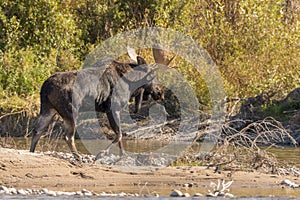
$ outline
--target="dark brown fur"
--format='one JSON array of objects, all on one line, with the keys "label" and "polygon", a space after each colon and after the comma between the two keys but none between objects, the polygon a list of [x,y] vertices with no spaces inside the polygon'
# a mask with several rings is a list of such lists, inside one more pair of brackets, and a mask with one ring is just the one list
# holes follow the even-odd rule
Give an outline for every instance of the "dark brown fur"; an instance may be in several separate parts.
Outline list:
[{"label": "dark brown fur", "polygon": [[[147,64],[140,56],[138,59],[139,60],[138,64],[123,63],[112,60],[96,63],[94,67],[82,69],[77,71],[56,73],[47,79],[42,86],[40,94],[41,104],[40,113],[35,127],[32,133],[33,137],[30,149],[30,152],[34,152],[38,141],[41,136],[46,130],[53,117],[57,114],[59,114],[63,120],[66,141],[72,153],[79,159],[79,156],[74,141],[76,122],[79,108],[80,108],[84,98],[89,97],[93,98],[95,101],[95,110],[99,112],[105,112],[112,128],[116,134],[116,136],[112,143],[107,147],[106,152],[108,152],[112,144],[119,143],[120,154],[123,154],[123,150],[121,141],[122,135],[119,124],[120,117],[119,115],[122,108],[127,105],[128,98],[112,98],[112,93],[115,86],[123,75],[139,65]],[[153,71],[147,73],[144,73],[144,77],[140,80],[136,81],[146,81],[147,85],[154,79],[148,80]],[[124,84],[126,89],[130,88],[130,83],[125,79]],[[110,109],[113,103],[115,109]]]},{"label": "dark brown fur", "polygon": [[133,93],[131,97],[133,99],[134,97],[135,105],[135,111],[133,112],[137,113],[140,111],[141,107],[143,101],[147,101],[151,98],[156,101],[163,101],[164,99],[164,90],[163,85],[160,84],[155,82],[152,82],[148,84],[142,87],[141,87]]}]

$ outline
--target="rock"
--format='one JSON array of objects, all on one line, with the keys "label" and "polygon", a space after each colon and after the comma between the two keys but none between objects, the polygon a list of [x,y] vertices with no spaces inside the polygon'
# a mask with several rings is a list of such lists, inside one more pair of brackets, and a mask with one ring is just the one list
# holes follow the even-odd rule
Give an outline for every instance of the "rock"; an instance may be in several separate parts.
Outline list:
[{"label": "rock", "polygon": [[83,195],[89,197],[93,196],[93,194],[89,192],[85,193],[83,193]]},{"label": "rock", "polygon": [[190,194],[189,193],[185,193],[181,196],[184,197],[190,197]]},{"label": "rock", "polygon": [[66,193],[62,191],[58,191],[56,192],[57,196],[64,196],[65,194]]},{"label": "rock", "polygon": [[280,101],[280,103],[285,104],[287,104],[283,106],[290,106],[292,102],[293,103],[299,103],[300,93],[300,88],[297,88],[295,89],[288,94],[284,99]]},{"label": "rock", "polygon": [[[48,189],[44,188],[41,190],[42,194],[47,194],[48,193]],[[40,193],[39,191],[38,193]]]},{"label": "rock", "polygon": [[15,188],[9,188],[9,193],[12,194],[17,194],[17,189]]},{"label": "rock", "polygon": [[170,195],[172,197],[182,197],[183,195],[184,194],[180,191],[175,189],[175,191],[174,189]]},{"label": "rock", "polygon": [[195,197],[201,197],[204,196],[200,193],[196,193],[192,196]]},{"label": "rock", "polygon": [[81,193],[82,192],[83,193],[87,193],[90,192],[86,189],[82,189]]},{"label": "rock", "polygon": [[27,194],[32,194],[33,192],[33,190],[31,189],[26,189]]},{"label": "rock", "polygon": [[85,196],[93,196],[92,192],[89,191],[85,189],[82,189],[81,193]]},{"label": "rock", "polygon": [[38,194],[38,190],[34,189],[32,189],[32,194]]},{"label": "rock", "polygon": [[80,191],[78,191],[77,190],[76,195],[81,196],[85,195]]},{"label": "rock", "polygon": [[[36,190],[35,194],[42,195],[40,194],[44,194],[46,193],[42,190]],[[48,190],[47,191],[48,193]]]},{"label": "rock", "polygon": [[76,195],[76,192],[64,192],[64,195],[68,196],[72,196]]},{"label": "rock", "polygon": [[9,189],[5,186],[0,186],[0,190],[6,192],[4,193],[9,193]]},{"label": "rock", "polygon": [[[119,193],[113,193],[115,194],[107,193],[103,192],[99,194],[97,193],[92,192],[86,189],[82,189],[81,191],[73,192],[55,191],[49,190],[46,188],[40,189],[42,190],[30,189],[22,189],[8,188],[5,186],[0,186],[0,194],[3,193],[17,195],[44,195],[56,197],[57,196],[75,196],[72,198],[78,198],[78,196],[83,197],[97,197],[101,196],[112,197],[131,197],[140,196],[137,194],[132,194],[123,192]],[[179,195],[182,195],[183,194],[179,191],[178,190]]]},{"label": "rock", "polygon": [[123,192],[122,191],[119,195],[120,197],[124,197],[128,195],[127,194]]},{"label": "rock", "polygon": [[95,196],[99,196],[99,194],[95,192],[92,192],[92,195]]},{"label": "rock", "polygon": [[57,196],[72,196],[76,195],[76,192],[66,192],[60,191],[56,191]]},{"label": "rock", "polygon": [[284,180],[280,182],[282,183],[279,184],[283,185],[290,186],[288,187],[296,188],[300,187],[300,185],[293,182],[287,179]]},{"label": "rock", "polygon": [[215,192],[215,193],[210,192],[206,194],[206,197],[217,197],[219,194],[219,192]]},{"label": "rock", "polygon": [[108,195],[104,192],[102,192],[98,195],[101,196],[105,196]]},{"label": "rock", "polygon": [[18,191],[17,189],[17,194],[23,195],[27,195],[28,194],[25,190],[21,189],[19,189]]},{"label": "rock", "polygon": [[230,193],[225,193],[224,197],[229,198],[234,198],[234,195]]},{"label": "rock", "polygon": [[158,193],[154,193],[153,196],[155,197],[159,197],[159,194]]},{"label": "rock", "polygon": [[54,191],[49,190],[46,194],[46,195],[51,196],[57,196],[56,192]]}]

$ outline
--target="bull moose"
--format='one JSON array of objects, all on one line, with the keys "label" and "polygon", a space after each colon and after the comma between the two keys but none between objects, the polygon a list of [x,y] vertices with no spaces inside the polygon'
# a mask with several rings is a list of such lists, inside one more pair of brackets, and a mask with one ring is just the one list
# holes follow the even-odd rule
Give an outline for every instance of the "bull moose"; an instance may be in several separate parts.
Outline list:
[{"label": "bull moose", "polygon": [[[125,63],[110,59],[100,61],[95,63],[93,67],[83,69],[69,72],[58,72],[49,77],[42,85],[40,93],[40,113],[35,126],[32,132],[32,139],[30,152],[34,152],[39,139],[43,135],[54,116],[58,114],[62,118],[65,135],[65,139],[69,147],[75,158],[79,159],[80,157],[78,153],[74,142],[76,123],[79,109],[83,102],[84,98],[89,97],[93,98],[95,102],[95,111],[106,113],[108,119],[111,127],[116,134],[115,138],[109,146],[104,150],[108,153],[113,144],[118,144],[120,151],[120,155],[124,154],[122,143],[122,133],[120,127],[120,112],[124,106],[128,104],[128,99],[120,97],[116,99],[116,96],[112,97],[115,88],[122,78],[123,82],[121,89],[129,91],[132,84],[139,85],[144,85],[149,93],[154,99],[158,99],[163,93],[159,91],[149,89],[154,78],[153,72],[156,71],[148,65],[142,57],[136,56],[137,63]],[[137,80],[132,81],[124,76],[124,75],[135,68],[142,72],[143,76]],[[98,153],[97,158],[102,154]],[[137,69],[141,66],[145,67]]]}]

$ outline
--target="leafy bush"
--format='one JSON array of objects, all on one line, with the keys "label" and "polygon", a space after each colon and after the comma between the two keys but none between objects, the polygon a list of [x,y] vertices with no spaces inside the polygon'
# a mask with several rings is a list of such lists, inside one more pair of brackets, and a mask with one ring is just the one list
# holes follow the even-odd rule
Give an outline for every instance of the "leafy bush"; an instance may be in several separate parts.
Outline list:
[{"label": "leafy bush", "polygon": [[[24,98],[37,94],[42,83],[48,76],[56,71],[65,71],[79,68],[86,54],[102,41],[118,33],[129,29],[152,26],[171,28],[191,36],[197,43],[207,50],[221,71],[226,91],[228,96],[248,97],[257,95],[259,93],[273,91],[277,94],[276,98],[281,97],[300,84],[299,71],[300,61],[299,52],[299,13],[284,0],[275,1],[247,0],[236,1],[214,0],[187,1],[171,0],[156,1],[152,0],[141,1],[107,0],[102,1],[92,0],[67,1],[49,0],[18,0],[14,1],[2,0],[0,4],[0,98],[9,98],[16,95]],[[173,63],[194,88],[201,103],[209,104],[210,100],[208,90],[201,74],[177,57]]]},{"label": "leafy bush", "polygon": [[11,1],[3,0],[0,5],[0,27],[1,31],[0,36],[0,88],[1,96],[13,99],[12,97],[17,96],[25,98],[38,93],[43,81],[49,76],[56,71],[75,69],[80,67],[79,55],[81,43],[79,38],[80,32],[75,23],[72,14],[64,11],[58,1],[48,1],[44,0],[40,1],[36,0],[30,1],[23,0]]},{"label": "leafy bush", "polygon": [[208,51],[222,72],[227,92],[229,96],[253,96],[263,91],[267,92],[276,90],[279,93],[277,97],[281,97],[293,88],[299,86],[299,68],[300,64],[299,53],[299,18],[295,17],[296,13],[292,13],[294,19],[292,23],[288,23],[286,19],[289,13],[285,12],[286,8],[286,1],[269,1],[251,0],[233,1],[215,0],[211,1],[205,0],[189,2],[184,6],[182,13],[186,13],[175,20],[174,27],[179,30],[189,34],[201,45]]}]

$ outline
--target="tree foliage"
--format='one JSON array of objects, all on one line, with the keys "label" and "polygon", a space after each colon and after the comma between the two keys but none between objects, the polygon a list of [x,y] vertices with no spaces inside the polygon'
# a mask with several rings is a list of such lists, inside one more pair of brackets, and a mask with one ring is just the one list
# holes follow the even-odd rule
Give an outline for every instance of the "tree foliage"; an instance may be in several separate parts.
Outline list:
[{"label": "tree foliage", "polygon": [[[299,51],[300,34],[299,25],[299,3],[294,0],[265,1],[259,0],[201,0],[197,1],[165,0],[126,1],[122,0],[29,0],[0,0],[0,98],[5,99],[15,96],[26,97],[38,94],[41,84],[48,76],[56,71],[65,71],[80,68],[85,56],[97,45],[102,41],[116,34],[129,29],[151,26],[155,26],[174,29],[190,36],[200,45],[207,50],[221,71],[227,94],[231,96],[247,97],[263,92],[275,92],[280,97],[292,89],[299,86],[299,68],[300,64]],[[209,94],[200,74],[195,72],[192,66],[177,57],[173,64],[178,66],[178,70],[188,79],[195,90],[202,103],[209,103]]]}]

